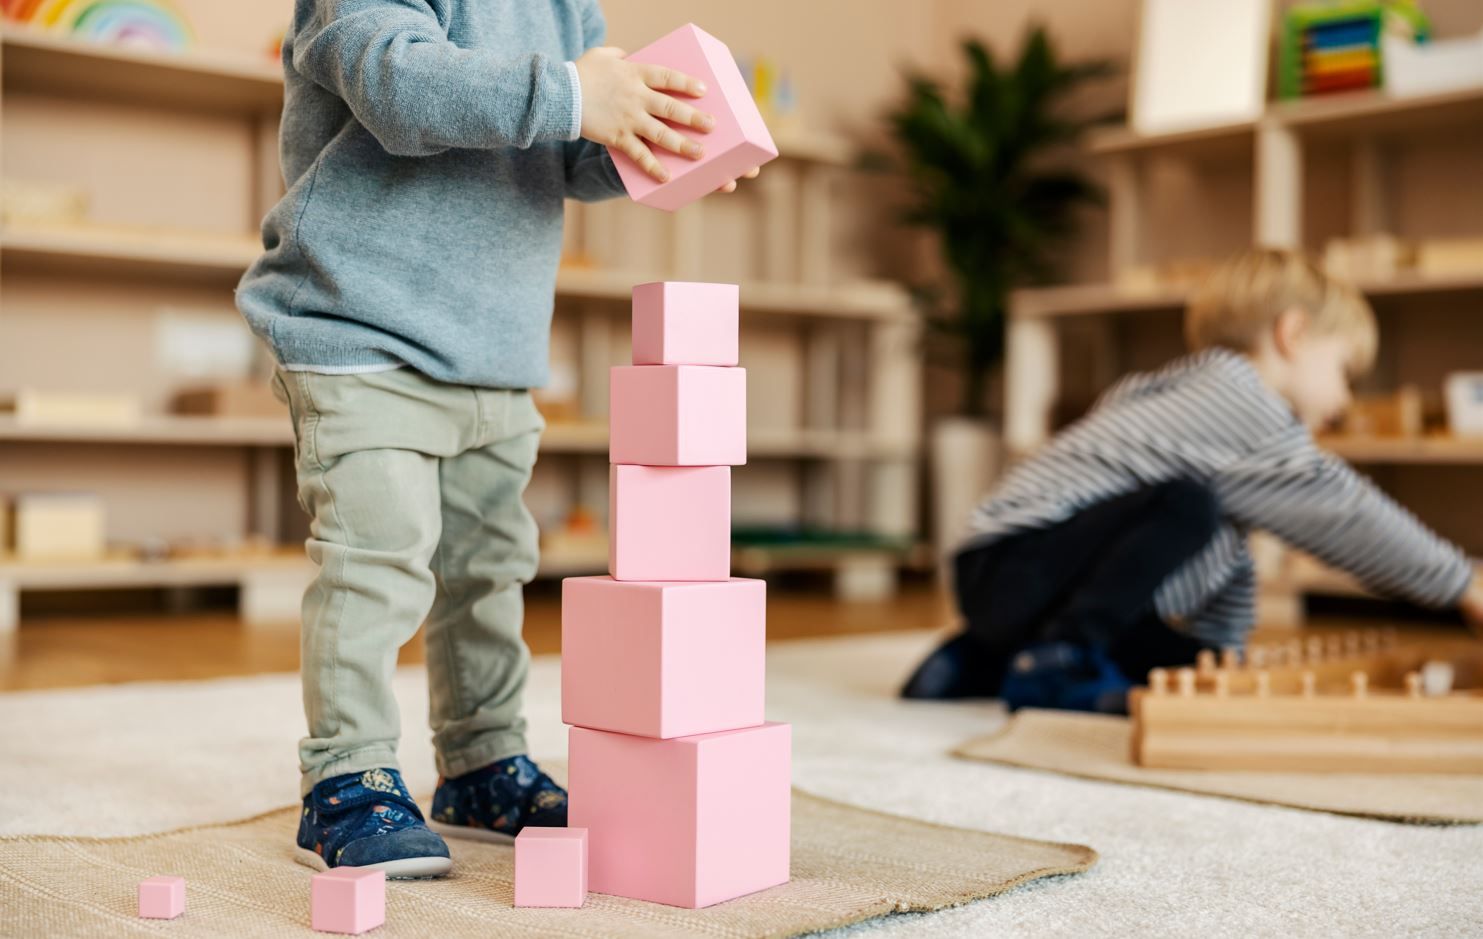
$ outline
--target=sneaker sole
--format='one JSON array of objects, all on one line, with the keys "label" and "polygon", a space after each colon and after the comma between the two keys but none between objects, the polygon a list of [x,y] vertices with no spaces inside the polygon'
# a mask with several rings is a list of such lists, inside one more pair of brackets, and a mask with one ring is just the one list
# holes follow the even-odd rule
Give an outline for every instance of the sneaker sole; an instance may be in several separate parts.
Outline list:
[{"label": "sneaker sole", "polygon": [[[445,876],[452,868],[452,858],[434,856],[429,857],[405,858],[367,865],[363,865],[364,869],[376,869],[384,871],[388,879],[430,879]],[[314,852],[298,847],[301,862],[322,872],[330,869],[322,857]]]},{"label": "sneaker sole", "polygon": [[513,844],[515,840],[513,836],[488,829],[453,825],[429,820],[427,824],[428,828],[448,840],[448,838],[498,844]]}]

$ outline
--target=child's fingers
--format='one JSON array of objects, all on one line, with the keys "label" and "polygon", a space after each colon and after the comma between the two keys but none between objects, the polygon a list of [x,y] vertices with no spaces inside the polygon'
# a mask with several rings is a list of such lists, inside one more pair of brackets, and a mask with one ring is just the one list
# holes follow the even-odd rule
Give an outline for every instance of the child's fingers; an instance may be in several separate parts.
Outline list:
[{"label": "child's fingers", "polygon": [[655,119],[650,119],[638,130],[639,136],[667,150],[695,159],[701,158],[704,152],[703,147],[695,141],[679,133],[667,125]]},{"label": "child's fingers", "polygon": [[725,183],[718,188],[717,192],[725,194],[735,192],[737,188],[737,184],[735,180],[733,180]]},{"label": "child's fingers", "polygon": [[742,178],[749,179],[754,179],[758,177],[760,172],[760,167],[752,167],[743,174]]},{"label": "child's fingers", "polygon": [[650,88],[660,91],[679,92],[695,98],[706,94],[706,86],[700,80],[671,68],[658,65],[642,66],[642,75],[645,82]]},{"label": "child's fingers", "polygon": [[708,133],[715,126],[713,117],[669,95],[655,92],[647,98],[646,107],[650,114],[664,120]]},{"label": "child's fingers", "polygon": [[618,140],[617,145],[620,150],[637,164],[649,175],[660,182],[668,182],[669,174],[639,137],[632,134],[625,134]]}]

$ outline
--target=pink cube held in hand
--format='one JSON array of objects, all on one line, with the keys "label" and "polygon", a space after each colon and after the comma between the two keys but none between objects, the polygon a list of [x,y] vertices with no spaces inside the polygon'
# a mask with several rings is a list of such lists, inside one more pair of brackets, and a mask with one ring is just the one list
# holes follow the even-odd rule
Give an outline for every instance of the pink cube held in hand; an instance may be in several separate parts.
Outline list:
[{"label": "pink cube held in hand", "polygon": [[672,212],[710,193],[749,170],[776,158],[778,151],[736,63],[725,43],[690,23],[628,56],[629,61],[672,67],[705,83],[707,94],[695,99],[680,97],[716,120],[709,134],[674,125],[677,132],[696,140],[706,149],[699,161],[650,144],[651,150],[671,176],[664,184],[645,173],[635,162],[614,148],[608,148],[631,199],[638,203]]},{"label": "pink cube held in hand", "polygon": [[610,459],[611,463],[659,466],[717,466],[740,465],[746,462],[746,369],[697,366],[615,366],[610,371]]},{"label": "pink cube held in hand", "polygon": [[667,365],[736,366],[739,359],[739,287],[733,284],[682,282],[658,282],[634,286],[632,293],[632,315],[633,365]]},{"label": "pink cube held in hand", "polygon": [[587,893],[587,830],[583,828],[552,828],[528,827],[521,830],[515,841],[515,872],[514,905],[521,907],[577,908],[583,906]]},{"label": "pink cube held in hand", "polygon": [[352,867],[339,867],[313,876],[311,880],[311,927],[317,931],[355,935],[374,929],[385,922],[385,874],[383,870]]},{"label": "pink cube held in hand", "polygon": [[141,881],[138,887],[138,914],[140,918],[173,919],[181,915],[185,908],[185,879],[174,876],[157,876]]},{"label": "pink cube held in hand", "polygon": [[725,466],[659,467],[617,464],[610,467],[609,573],[619,581],[722,581],[730,578],[731,525],[730,468]]},{"label": "pink cube held in hand", "polygon": [[762,580],[735,579],[711,583],[622,582],[606,577],[576,577],[562,581],[562,721],[568,724],[653,738],[670,738],[758,726],[764,721],[766,584]]},{"label": "pink cube held in hand", "polygon": [[790,874],[790,726],[771,723],[741,730],[663,740],[575,727],[569,731],[569,819],[589,831],[589,883],[591,891],[689,908],[703,907],[787,882]]}]

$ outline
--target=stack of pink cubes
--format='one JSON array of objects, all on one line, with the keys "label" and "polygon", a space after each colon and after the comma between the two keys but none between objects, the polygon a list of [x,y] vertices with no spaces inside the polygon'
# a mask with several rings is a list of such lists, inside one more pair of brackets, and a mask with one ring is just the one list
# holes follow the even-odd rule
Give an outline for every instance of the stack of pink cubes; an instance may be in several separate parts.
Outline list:
[{"label": "stack of pink cubes", "polygon": [[791,727],[764,721],[765,584],[730,576],[730,467],[746,462],[745,370],[738,368],[738,289],[735,285],[669,282],[640,285],[633,290],[633,367],[615,367],[611,374],[610,576],[571,578],[563,583],[562,706],[570,732],[570,826],[588,829],[590,890],[694,909],[784,883],[789,879]]}]

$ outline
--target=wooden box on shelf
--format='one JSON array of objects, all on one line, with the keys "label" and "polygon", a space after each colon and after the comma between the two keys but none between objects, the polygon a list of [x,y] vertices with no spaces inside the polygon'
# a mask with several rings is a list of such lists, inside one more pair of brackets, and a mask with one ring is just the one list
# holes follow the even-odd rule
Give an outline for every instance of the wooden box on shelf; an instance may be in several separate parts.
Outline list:
[{"label": "wooden box on shelf", "polygon": [[7,546],[21,561],[90,560],[102,557],[105,550],[105,512],[101,497],[88,493],[23,493],[12,498]]},{"label": "wooden box on shelf", "polygon": [[286,406],[277,399],[266,382],[242,382],[234,383],[205,385],[184,389],[176,393],[172,402],[172,410],[177,414],[225,417],[283,417],[286,413]]}]

